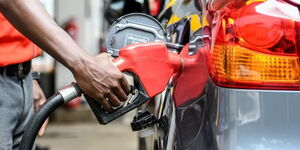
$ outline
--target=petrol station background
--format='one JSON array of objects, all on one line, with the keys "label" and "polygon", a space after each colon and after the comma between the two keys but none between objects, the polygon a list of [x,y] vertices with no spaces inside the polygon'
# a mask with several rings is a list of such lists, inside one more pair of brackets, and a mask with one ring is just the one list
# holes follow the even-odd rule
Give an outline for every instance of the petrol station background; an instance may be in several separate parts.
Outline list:
[{"label": "petrol station background", "polygon": [[[299,59],[300,15],[300,1],[294,0],[177,0],[40,0],[57,23],[84,49],[93,56],[103,52],[107,49],[109,54],[119,54],[119,58],[114,61],[117,67],[123,66],[122,71],[134,66],[136,70],[132,69],[135,76],[131,76],[132,93],[138,92],[139,101],[151,99],[138,108],[106,125],[100,125],[84,97],[77,98],[59,108],[51,115],[48,127],[44,135],[36,140],[37,150],[96,150],[103,149],[107,150],[160,149],[253,149],[299,149],[300,133],[299,127],[300,67]],[[75,81],[70,71],[44,52],[40,57],[33,59],[33,71],[41,72],[41,86],[47,98],[63,87]],[[144,28],[157,29],[152,32],[156,35],[162,31],[163,43],[145,43],[123,48],[120,54],[117,47],[111,46],[126,44],[130,33],[119,24],[125,25],[138,34],[131,43],[137,43],[146,41],[141,34]],[[152,15],[154,22],[158,24],[158,28],[138,17],[142,16],[146,18],[144,14],[134,14],[136,20],[126,20],[124,15],[133,12],[138,12]],[[156,90],[161,86],[160,94],[149,95],[147,86]],[[139,132],[133,132],[130,125],[134,117],[133,130],[137,125]],[[132,96],[123,106],[131,105]],[[149,73],[148,84],[142,82]],[[111,24],[121,16],[123,17],[110,28]],[[124,32],[123,36],[117,36],[118,31]],[[136,55],[126,55],[129,50]],[[125,64],[127,58],[131,64]],[[73,91],[80,91],[73,87]],[[158,74],[168,72],[163,75]]]}]

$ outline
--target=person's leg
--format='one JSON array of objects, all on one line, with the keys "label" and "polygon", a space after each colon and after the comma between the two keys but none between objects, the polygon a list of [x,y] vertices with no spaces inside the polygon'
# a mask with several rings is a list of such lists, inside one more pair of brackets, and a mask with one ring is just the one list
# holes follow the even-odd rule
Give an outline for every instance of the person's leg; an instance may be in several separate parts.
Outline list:
[{"label": "person's leg", "polygon": [[29,122],[34,113],[33,95],[32,90],[32,78],[30,73],[26,78],[22,80],[22,89],[24,94],[24,98],[23,100],[24,104],[22,108],[23,111],[22,112],[19,120],[17,124],[13,133],[13,149],[15,150],[19,150],[19,145],[21,141],[22,136],[26,128],[27,123]]},{"label": "person's leg", "polygon": [[20,80],[19,80],[15,77],[9,77],[5,75],[0,74],[0,150],[11,150],[13,146],[13,136],[18,136],[13,134],[19,120],[20,116],[22,115],[24,102],[24,95]]}]

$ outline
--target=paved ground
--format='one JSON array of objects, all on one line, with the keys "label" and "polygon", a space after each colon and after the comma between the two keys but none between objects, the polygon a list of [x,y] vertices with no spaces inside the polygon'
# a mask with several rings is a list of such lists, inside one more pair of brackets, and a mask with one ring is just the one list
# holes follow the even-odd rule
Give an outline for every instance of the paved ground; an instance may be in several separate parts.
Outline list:
[{"label": "paved ground", "polygon": [[50,124],[44,136],[38,139],[37,143],[42,146],[46,146],[50,148],[50,150],[137,150],[137,134],[131,131],[129,124],[127,122],[126,124],[118,122],[104,126],[97,123],[89,122],[90,123],[54,124]]}]

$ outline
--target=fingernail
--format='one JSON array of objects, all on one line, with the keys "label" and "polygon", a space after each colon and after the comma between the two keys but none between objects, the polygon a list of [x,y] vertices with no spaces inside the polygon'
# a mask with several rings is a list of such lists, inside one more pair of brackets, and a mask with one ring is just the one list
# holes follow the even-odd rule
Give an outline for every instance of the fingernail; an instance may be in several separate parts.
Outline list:
[{"label": "fingernail", "polygon": [[39,131],[38,136],[42,136],[43,135],[43,131]]},{"label": "fingernail", "polygon": [[127,95],[126,98],[125,96],[123,100],[122,98],[122,102],[123,102],[127,101],[128,97]]},{"label": "fingernail", "polygon": [[112,112],[115,111],[111,108],[107,108],[107,109],[108,112]]}]

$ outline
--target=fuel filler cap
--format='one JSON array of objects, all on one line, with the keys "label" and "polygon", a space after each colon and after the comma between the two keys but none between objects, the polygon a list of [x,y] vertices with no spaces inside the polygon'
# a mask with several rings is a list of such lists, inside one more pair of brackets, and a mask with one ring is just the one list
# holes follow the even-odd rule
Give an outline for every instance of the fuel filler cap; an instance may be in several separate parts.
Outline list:
[{"label": "fuel filler cap", "polygon": [[119,49],[120,49],[128,45],[134,44],[137,43],[145,43],[157,41],[166,41],[166,33],[164,29],[160,23],[157,20],[150,16],[146,14],[138,13],[132,13],[121,17],[114,22],[109,29],[107,35],[106,42],[105,40],[106,49],[107,53],[114,57],[118,57],[119,55]]}]

